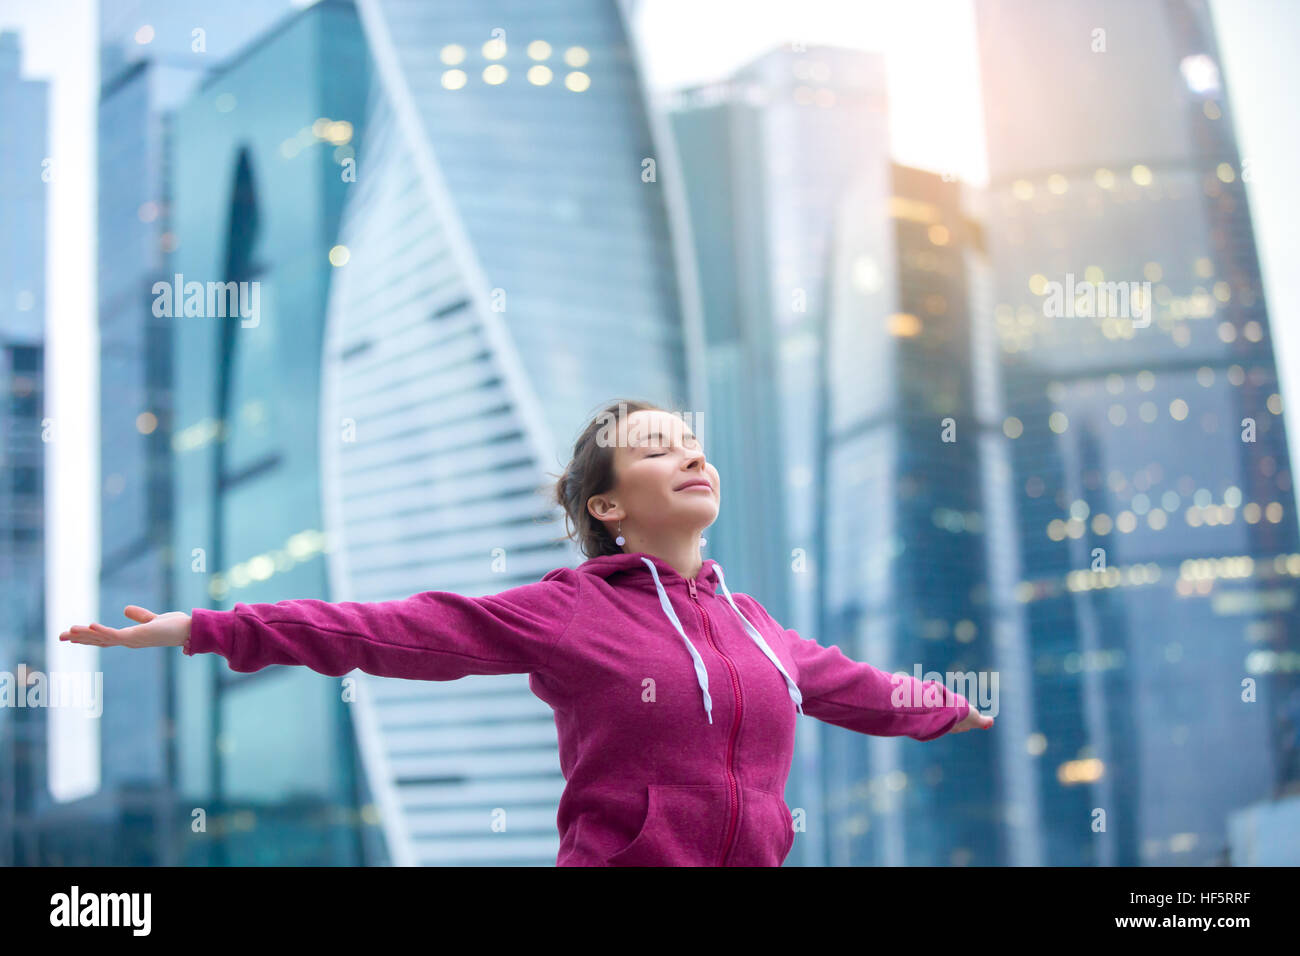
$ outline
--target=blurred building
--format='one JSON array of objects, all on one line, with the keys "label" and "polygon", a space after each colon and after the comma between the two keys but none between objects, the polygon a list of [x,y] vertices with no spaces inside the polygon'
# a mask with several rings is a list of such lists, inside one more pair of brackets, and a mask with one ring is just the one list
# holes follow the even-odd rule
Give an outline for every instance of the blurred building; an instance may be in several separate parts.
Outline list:
[{"label": "blurred building", "polygon": [[[1008,610],[1011,582],[990,568],[1008,538],[1009,511],[997,476],[1005,467],[1005,439],[993,430],[1000,421],[996,364],[988,359],[992,312],[979,192],[935,173],[875,160],[866,166],[838,208],[824,377],[826,385],[823,642],[840,645],[848,655],[886,670],[942,680],[986,712],[996,707],[998,690],[987,682],[997,665],[993,634],[1017,623]],[[825,734],[824,766],[831,865],[989,865],[1002,862],[1000,836],[987,811],[1000,799],[993,739],[978,736],[918,744],[905,737],[876,737],[836,731]]]},{"label": "blurred building", "polygon": [[1004,770],[1032,781],[1043,829],[1026,816],[1012,823],[1016,863],[1055,865],[1208,864],[1227,859],[1229,813],[1270,797],[1298,774],[1283,705],[1296,686],[1300,546],[1279,387],[1232,113],[1207,5],[1199,0],[1132,0],[1049,5],[1021,0],[980,0],[976,6],[991,177],[989,234],[996,275],[996,319],[1002,356],[1024,577],[1018,587],[1032,633],[1032,730]]},{"label": "blurred building", "polygon": [[[99,0],[100,85],[107,95],[122,86],[146,86],[147,110],[162,114],[185,100],[204,76],[263,34],[294,8],[293,0],[225,0],[220,5],[170,0]],[[125,139],[125,131],[117,138]]]},{"label": "blurred building", "polygon": [[[0,670],[22,685],[26,670],[45,671],[44,515],[45,271],[47,185],[54,172],[48,160],[49,84],[22,78],[19,35],[0,31],[0,155],[6,158],[0,169],[0,329],[0,525]],[[51,804],[46,778],[46,710],[6,705],[0,708],[0,866],[39,863],[40,842],[31,819]]]},{"label": "blurred building", "polygon": [[[177,607],[173,583],[171,438],[173,422],[170,361],[174,318],[154,315],[152,284],[167,273],[167,257],[177,242],[171,227],[169,168],[170,111],[191,95],[205,76],[289,9],[288,2],[238,2],[197,13],[192,5],[159,0],[102,0],[99,10],[101,87],[98,114],[98,273],[100,350],[101,532],[100,621],[115,625],[129,624],[121,610],[130,603],[157,610]],[[161,653],[140,656],[100,655],[107,693],[100,733],[102,790],[78,803],[92,819],[64,838],[96,864],[173,865],[180,861],[175,828],[189,823],[176,817],[175,656]]]},{"label": "blurred building", "polygon": [[[187,4],[102,0],[100,12],[100,100],[98,114],[98,268],[100,355],[101,503],[100,620],[125,625],[121,610],[128,603],[162,609],[175,607],[171,577],[170,320],[153,316],[151,285],[161,274],[174,238],[168,227],[167,110],[187,97],[208,70],[265,28],[289,3],[243,2],[197,16]],[[100,725],[102,788],[90,797],[58,804],[50,799],[45,768],[44,722],[15,711],[32,728],[25,757],[18,755],[18,784],[6,792],[27,811],[16,823],[20,852],[16,862],[49,865],[168,865],[179,861],[176,827],[189,831],[189,814],[175,805],[174,656],[161,654],[121,657],[106,653],[100,661],[107,693]],[[16,215],[12,237],[22,236],[21,255],[5,256],[5,262],[24,265],[31,256],[44,256],[44,209],[36,216]],[[29,117],[34,99],[30,92],[24,100],[5,101],[6,133],[19,133],[10,116]],[[24,136],[9,156],[42,149],[43,136]],[[43,283],[20,302],[43,298]],[[40,557],[22,563],[24,570],[43,567]],[[39,370],[39,359],[26,354],[18,359]],[[26,190],[43,203],[44,186]]]},{"label": "blurred building", "polygon": [[[941,414],[966,413],[975,401],[973,312],[988,300],[981,238],[959,184],[890,163],[884,58],[853,49],[791,47],[773,51],[721,82],[683,90],[667,103],[683,161],[708,345],[710,404],[715,432],[728,437],[710,455],[728,480],[727,513],[710,532],[710,555],[742,572],[783,624],[885,669],[950,668],[986,647],[987,592],[981,475],[987,432],[974,425],[967,442],[940,443]],[[980,800],[968,778],[989,756],[966,747],[939,771],[938,748],[917,748],[807,721],[802,723],[786,801],[805,812],[808,828],[795,843],[790,860],[804,865],[988,861],[994,841],[978,818],[960,811]],[[995,403],[995,382],[985,381],[980,398]],[[951,761],[970,760],[965,774]]]},{"label": "blurred building", "polygon": [[1228,818],[1229,864],[1236,866],[1294,867],[1300,847],[1300,792],[1293,792],[1289,795],[1277,800],[1261,801],[1233,812]]},{"label": "blurred building", "polygon": [[[340,218],[353,185],[349,174],[363,134],[370,66],[359,20],[352,3],[326,0],[282,20],[212,72],[176,111],[168,130],[169,257],[149,290],[151,313],[171,325],[174,426],[170,438],[174,474],[173,583],[176,607],[221,607],[294,598],[332,599],[326,568],[320,480],[320,377],[326,303]],[[184,863],[250,865],[354,865],[382,861],[383,848],[358,763],[344,684],[299,667],[273,667],[251,674],[234,673],[219,656],[176,658],[177,788],[185,823],[181,858]],[[190,833],[190,815],[200,809],[206,816],[206,831]]]},{"label": "blurred building", "polygon": [[[776,619],[806,636],[820,638],[818,615],[822,555],[820,551],[824,358],[834,221],[846,191],[862,171],[888,167],[888,132],[883,58],[862,51],[820,47],[775,49],[722,81],[681,90],[665,102],[682,160],[693,255],[697,264],[707,346],[712,445],[705,444],[724,479],[725,510],[708,534],[708,555],[719,560],[739,587],[760,597]],[[801,720],[786,803],[808,815],[808,830],[798,834],[788,861],[817,866],[828,859],[819,725]]]},{"label": "blurred building", "polygon": [[[623,4],[585,0],[550,7],[470,0],[432,4],[362,0],[359,9],[378,76],[340,241],[347,263],[336,270],[329,300],[320,430],[333,599],[386,600],[434,589],[478,596],[537,581],[549,570],[582,561],[547,496],[587,419],[613,397],[639,398],[700,413],[701,338],[693,321],[689,255],[680,244],[681,199],[672,151],[647,106]],[[360,677],[363,694],[354,708],[360,746],[395,864],[552,866],[559,848],[557,812],[563,787],[552,711],[530,692],[526,675],[474,676],[446,684]],[[492,812],[507,810],[509,830],[494,833]],[[707,450],[712,432],[706,414],[699,432]]]}]

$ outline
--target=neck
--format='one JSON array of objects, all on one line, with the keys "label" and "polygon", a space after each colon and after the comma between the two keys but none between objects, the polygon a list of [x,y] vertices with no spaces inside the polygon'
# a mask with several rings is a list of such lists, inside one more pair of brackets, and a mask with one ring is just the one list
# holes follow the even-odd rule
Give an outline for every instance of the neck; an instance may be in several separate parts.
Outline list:
[{"label": "neck", "polygon": [[688,580],[694,579],[700,572],[703,561],[700,551],[700,531],[694,531],[687,538],[678,537],[654,539],[642,535],[626,534],[627,542],[623,548],[625,553],[643,552],[658,558],[671,566],[679,575]]}]

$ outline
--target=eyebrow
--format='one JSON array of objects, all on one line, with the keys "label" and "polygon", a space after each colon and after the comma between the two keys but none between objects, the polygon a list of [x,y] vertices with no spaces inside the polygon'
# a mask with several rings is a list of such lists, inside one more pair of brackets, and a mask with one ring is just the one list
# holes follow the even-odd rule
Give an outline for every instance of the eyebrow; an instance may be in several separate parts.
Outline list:
[{"label": "eyebrow", "polygon": [[[648,439],[652,438],[663,437],[663,433],[657,430],[647,433],[644,437]],[[688,430],[684,430],[684,437],[688,437],[693,438],[697,441],[699,441],[698,437],[692,432]]]}]

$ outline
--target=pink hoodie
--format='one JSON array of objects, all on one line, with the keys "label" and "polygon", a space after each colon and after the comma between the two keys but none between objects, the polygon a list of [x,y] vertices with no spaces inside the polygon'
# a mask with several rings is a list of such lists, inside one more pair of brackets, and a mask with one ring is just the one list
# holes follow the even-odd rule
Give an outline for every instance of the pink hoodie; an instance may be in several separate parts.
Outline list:
[{"label": "pink hoodie", "polygon": [[892,675],[782,628],[752,596],[729,593],[718,562],[706,559],[696,579],[687,580],[661,559],[639,552],[600,557],[550,571],[540,581],[479,598],[432,590],[394,601],[333,603],[311,599],[236,605],[230,612],[195,608],[185,654],[216,652],[237,672],[251,672],[273,664],[305,666],[324,675],[341,676],[357,669],[376,676],[442,681],[474,674],[528,673],[530,689],[554,710],[565,788],[558,806],[559,865],[689,866],[693,865],[778,866],[786,859],[796,836],[783,794],[792,762],[797,712],[864,734],[931,740],[947,732],[968,713],[968,700],[936,682]]}]

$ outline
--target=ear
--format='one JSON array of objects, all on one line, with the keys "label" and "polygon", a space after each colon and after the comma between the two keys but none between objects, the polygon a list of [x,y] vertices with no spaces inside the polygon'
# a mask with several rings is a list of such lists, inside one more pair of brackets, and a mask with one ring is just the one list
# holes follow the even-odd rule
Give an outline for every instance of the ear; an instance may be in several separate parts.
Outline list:
[{"label": "ear", "polygon": [[595,495],[588,499],[587,510],[590,515],[599,521],[616,521],[625,518],[625,512],[606,495]]}]

